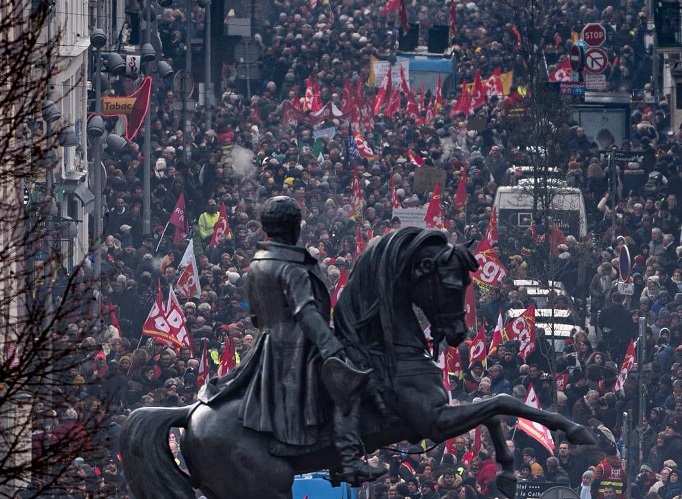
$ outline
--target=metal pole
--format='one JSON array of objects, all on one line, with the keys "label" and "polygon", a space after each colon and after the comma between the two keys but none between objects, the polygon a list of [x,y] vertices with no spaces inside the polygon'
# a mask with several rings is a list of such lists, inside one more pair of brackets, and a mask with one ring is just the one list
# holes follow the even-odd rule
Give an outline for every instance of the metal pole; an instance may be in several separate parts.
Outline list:
[{"label": "metal pole", "polygon": [[[92,142],[94,177],[94,203],[93,244],[94,248],[93,263],[93,272],[96,285],[101,273],[101,250],[100,246],[103,233],[103,204],[102,200],[103,186],[101,152],[101,137],[93,137]],[[95,80],[95,116],[101,116],[102,107],[101,102],[101,48],[97,48],[95,52],[95,66],[94,70]],[[100,2],[97,2],[96,15],[96,27],[99,27],[100,7]]]},{"label": "metal pole", "polygon": [[[192,0],[186,0],[186,69],[191,75],[192,65],[192,25],[191,18]],[[184,115],[185,129],[183,135],[183,157],[186,163],[191,157],[191,153],[190,149],[191,145],[191,114],[188,108],[188,100],[183,95],[184,103]]]},{"label": "metal pole", "polygon": [[[151,174],[151,109],[145,114],[144,125],[144,133],[143,154],[144,158],[143,169],[143,184],[142,229],[143,235],[151,234],[151,182],[150,178]],[[148,1],[145,7],[145,18],[146,22],[145,37],[145,43],[150,43],[151,19],[151,6]],[[146,66],[147,76],[150,76],[151,63],[148,62]],[[152,95],[154,95],[154,82],[152,79]]]},{"label": "metal pole", "polygon": [[213,84],[212,79],[211,44],[212,46],[211,33],[211,9],[212,5],[210,2],[205,8],[205,62],[205,103],[207,128],[210,129],[212,122],[212,107],[214,103]]},{"label": "metal pole", "polygon": [[642,453],[644,452],[642,439],[643,423],[646,413],[645,381],[644,378],[644,367],[646,359],[646,345],[645,338],[647,326],[645,317],[639,317],[639,335],[637,353],[638,353],[639,379],[638,387],[639,393],[639,406],[638,423],[640,430],[638,456],[638,465],[642,463],[644,458]]},{"label": "metal pole", "polygon": [[615,233],[616,221],[617,191],[617,167],[614,162],[612,156],[613,156],[612,152],[609,152],[608,157],[608,163],[611,175],[611,191],[612,205],[611,218],[612,226],[611,224],[612,232],[612,238],[616,237]]}]

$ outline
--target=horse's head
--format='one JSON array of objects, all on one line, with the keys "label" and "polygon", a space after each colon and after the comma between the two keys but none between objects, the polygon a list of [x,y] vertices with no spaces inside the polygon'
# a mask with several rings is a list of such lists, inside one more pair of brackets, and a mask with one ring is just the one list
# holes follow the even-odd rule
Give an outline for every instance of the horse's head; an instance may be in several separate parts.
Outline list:
[{"label": "horse's head", "polygon": [[467,330],[464,320],[465,314],[465,300],[466,288],[471,282],[470,271],[478,269],[478,264],[473,256],[465,246],[451,246],[447,245],[443,247],[428,247],[424,249],[415,261],[411,276],[413,284],[413,302],[421,308],[431,325],[431,332],[434,339],[439,340],[445,338],[450,346],[457,346],[466,338]]}]

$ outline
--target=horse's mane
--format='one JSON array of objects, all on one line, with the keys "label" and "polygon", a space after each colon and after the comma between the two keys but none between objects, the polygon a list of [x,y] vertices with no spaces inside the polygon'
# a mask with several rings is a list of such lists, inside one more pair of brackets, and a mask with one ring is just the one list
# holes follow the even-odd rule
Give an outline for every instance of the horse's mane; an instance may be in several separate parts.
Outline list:
[{"label": "horse's mane", "polygon": [[376,244],[372,245],[360,256],[334,309],[334,322],[337,333],[353,345],[362,346],[363,338],[358,333],[363,326],[368,324],[378,317],[383,335],[383,345],[386,350],[386,364],[390,366],[394,365],[393,332],[395,321],[404,320],[406,312],[415,316],[413,311],[395,310],[394,299],[397,285],[406,271],[414,266],[414,261],[420,249],[427,245],[447,245],[447,237],[439,231],[409,227],[383,235]]}]

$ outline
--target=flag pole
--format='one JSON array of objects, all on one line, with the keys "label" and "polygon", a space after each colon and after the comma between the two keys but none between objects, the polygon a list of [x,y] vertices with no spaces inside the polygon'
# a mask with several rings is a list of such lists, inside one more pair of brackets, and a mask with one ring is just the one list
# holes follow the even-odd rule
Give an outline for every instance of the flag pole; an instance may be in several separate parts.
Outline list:
[{"label": "flag pole", "polygon": [[156,247],[155,252],[158,252],[158,250],[168,227],[170,223],[170,222],[171,221],[167,222],[162,233],[158,243]]}]

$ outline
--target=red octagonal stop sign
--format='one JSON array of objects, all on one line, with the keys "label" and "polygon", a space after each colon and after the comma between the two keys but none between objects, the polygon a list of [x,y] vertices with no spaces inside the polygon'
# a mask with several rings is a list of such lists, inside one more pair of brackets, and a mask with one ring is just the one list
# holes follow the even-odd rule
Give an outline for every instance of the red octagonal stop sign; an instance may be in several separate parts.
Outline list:
[{"label": "red octagonal stop sign", "polygon": [[583,39],[587,46],[592,47],[598,47],[602,45],[606,38],[606,31],[603,25],[596,23],[588,23],[583,29],[582,33]]}]

